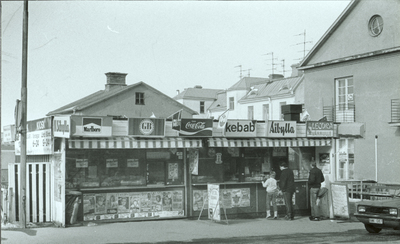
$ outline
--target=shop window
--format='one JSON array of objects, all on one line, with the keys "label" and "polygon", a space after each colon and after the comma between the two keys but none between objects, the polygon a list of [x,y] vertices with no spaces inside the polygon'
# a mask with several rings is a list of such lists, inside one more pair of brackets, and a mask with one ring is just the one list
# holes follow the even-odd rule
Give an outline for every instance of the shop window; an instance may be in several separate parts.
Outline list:
[{"label": "shop window", "polygon": [[337,173],[337,180],[350,180],[354,179],[354,139],[339,139],[338,142],[337,163],[338,172]]}]

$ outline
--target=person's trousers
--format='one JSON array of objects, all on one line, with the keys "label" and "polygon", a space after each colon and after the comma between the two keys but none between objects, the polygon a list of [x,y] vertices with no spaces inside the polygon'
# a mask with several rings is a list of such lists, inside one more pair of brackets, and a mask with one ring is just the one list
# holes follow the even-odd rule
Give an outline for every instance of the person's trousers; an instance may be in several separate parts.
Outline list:
[{"label": "person's trousers", "polygon": [[311,212],[311,216],[315,218],[316,217],[320,217],[319,210],[319,206],[316,204],[318,197],[319,188],[310,188],[310,202]]},{"label": "person's trousers", "polygon": [[288,217],[293,219],[294,217],[294,211],[292,197],[293,199],[293,192],[283,192],[283,194],[285,202],[286,209],[287,215]]},{"label": "person's trousers", "polygon": [[267,212],[271,210],[270,209],[271,202],[272,200],[273,211],[277,211],[276,199],[277,193],[275,192],[267,192],[266,197],[266,208]]}]

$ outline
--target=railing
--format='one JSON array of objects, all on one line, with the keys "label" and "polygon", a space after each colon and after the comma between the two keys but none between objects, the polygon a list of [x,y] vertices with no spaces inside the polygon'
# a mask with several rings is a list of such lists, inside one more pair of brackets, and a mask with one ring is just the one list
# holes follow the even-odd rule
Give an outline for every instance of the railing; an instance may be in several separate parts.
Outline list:
[{"label": "railing", "polygon": [[391,123],[400,123],[400,99],[392,99],[391,102]]},{"label": "railing", "polygon": [[341,122],[355,122],[355,105],[349,104],[345,105],[323,106],[323,116],[327,116],[326,117],[328,121]]},{"label": "railing", "polygon": [[381,200],[390,199],[397,195],[397,197],[400,193],[400,185],[396,186],[381,184],[370,181],[353,181],[349,182],[346,182],[348,186],[349,199],[372,200]]}]

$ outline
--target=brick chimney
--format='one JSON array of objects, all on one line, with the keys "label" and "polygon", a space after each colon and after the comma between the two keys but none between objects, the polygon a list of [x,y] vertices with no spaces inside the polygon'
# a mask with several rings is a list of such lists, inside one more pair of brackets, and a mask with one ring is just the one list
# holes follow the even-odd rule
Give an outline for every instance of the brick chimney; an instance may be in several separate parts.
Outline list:
[{"label": "brick chimney", "polygon": [[105,86],[105,90],[108,91],[114,88],[119,87],[126,86],[126,79],[127,73],[111,72],[109,72],[105,74],[107,77],[107,82]]},{"label": "brick chimney", "polygon": [[269,77],[270,81],[271,80],[283,79],[285,77],[281,74],[270,74]]}]

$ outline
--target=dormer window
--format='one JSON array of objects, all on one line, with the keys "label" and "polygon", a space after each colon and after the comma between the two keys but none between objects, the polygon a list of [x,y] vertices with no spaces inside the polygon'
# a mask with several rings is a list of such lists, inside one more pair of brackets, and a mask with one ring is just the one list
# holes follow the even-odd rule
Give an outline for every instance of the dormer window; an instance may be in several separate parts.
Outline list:
[{"label": "dormer window", "polygon": [[135,95],[135,104],[138,105],[145,105],[144,98],[144,93],[142,92],[136,92]]},{"label": "dormer window", "polygon": [[369,31],[372,36],[377,36],[382,32],[383,28],[383,21],[382,17],[378,15],[373,15],[375,16],[372,16],[368,24]]}]

